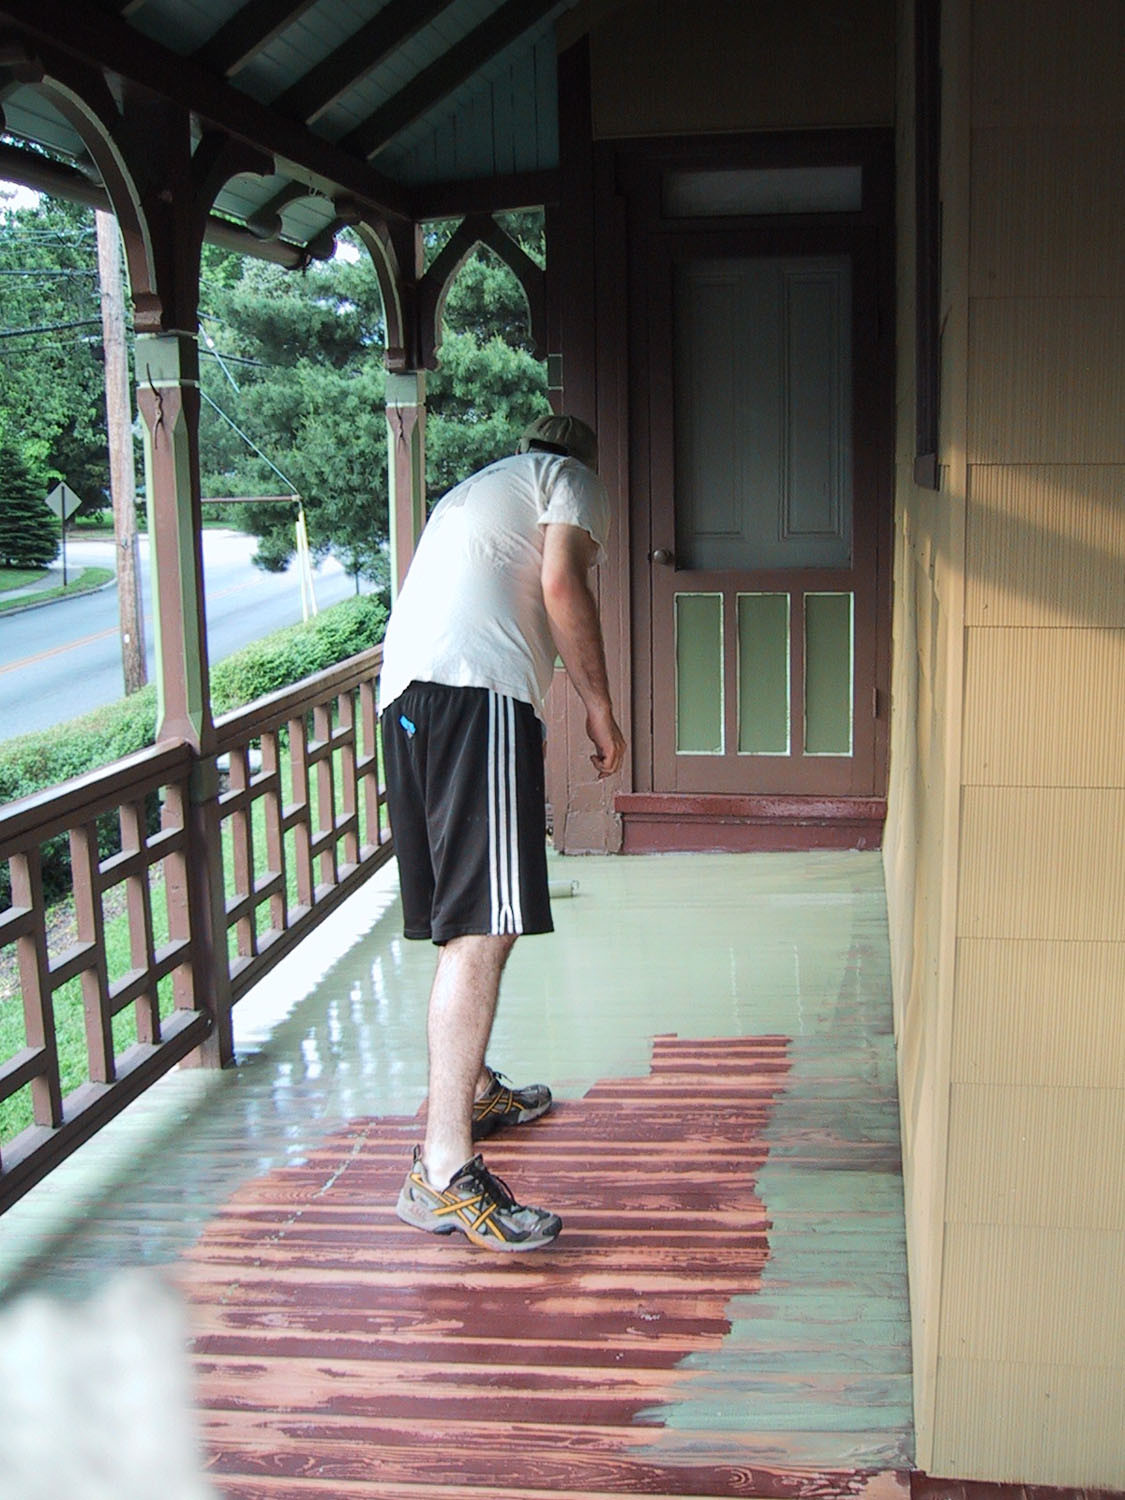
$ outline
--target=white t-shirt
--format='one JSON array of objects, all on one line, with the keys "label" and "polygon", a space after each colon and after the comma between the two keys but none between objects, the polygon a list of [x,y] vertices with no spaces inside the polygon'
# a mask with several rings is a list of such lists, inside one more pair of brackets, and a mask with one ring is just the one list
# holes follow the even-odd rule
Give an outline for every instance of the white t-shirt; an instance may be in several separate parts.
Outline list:
[{"label": "white t-shirt", "polygon": [[488,688],[530,704],[542,720],[556,655],[543,600],[541,574],[545,524],[562,523],[582,527],[593,537],[602,560],[610,523],[609,496],[595,473],[577,460],[538,451],[501,459],[462,482],[444,496],[429,517],[396,603],[385,635],[380,700],[383,710],[414,680]]}]

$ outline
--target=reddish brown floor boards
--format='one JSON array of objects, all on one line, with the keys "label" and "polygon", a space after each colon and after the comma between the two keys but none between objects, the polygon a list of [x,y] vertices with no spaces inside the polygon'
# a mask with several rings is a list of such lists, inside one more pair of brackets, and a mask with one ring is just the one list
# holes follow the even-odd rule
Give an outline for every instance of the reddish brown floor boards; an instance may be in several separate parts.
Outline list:
[{"label": "reddish brown floor boards", "polygon": [[899,1496],[895,1476],[783,1470],[760,1461],[769,1435],[671,1431],[652,1412],[675,1401],[684,1357],[718,1349],[726,1332],[728,1299],[755,1293],[769,1254],[769,1211],[755,1196],[755,1178],[765,1159],[764,1129],[787,1068],[784,1038],[708,1042],[657,1038],[650,1077],[602,1082],[581,1101],[560,1104],[547,1120],[488,1141],[486,1159],[522,1199],[559,1210],[565,1229],[556,1245],[526,1256],[499,1256],[411,1231],[392,1214],[417,1121],[355,1121],[297,1166],[274,1172],[242,1188],[187,1256],[180,1278],[192,1306],[197,1389],[210,1473],[228,1500],[440,1496],[478,1500],[614,1495],[827,1497],[841,1495]]}]

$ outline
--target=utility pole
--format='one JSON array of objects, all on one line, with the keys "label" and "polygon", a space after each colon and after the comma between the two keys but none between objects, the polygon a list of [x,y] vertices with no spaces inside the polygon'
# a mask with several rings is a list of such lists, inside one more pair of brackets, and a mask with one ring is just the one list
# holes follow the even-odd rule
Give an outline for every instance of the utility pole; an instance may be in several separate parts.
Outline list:
[{"label": "utility pole", "polygon": [[130,388],[125,337],[124,297],[120,235],[114,214],[100,210],[95,213],[102,314],[108,444],[116,552],[116,565],[125,693],[131,694],[148,682],[140,588],[135,502],[136,498]]}]

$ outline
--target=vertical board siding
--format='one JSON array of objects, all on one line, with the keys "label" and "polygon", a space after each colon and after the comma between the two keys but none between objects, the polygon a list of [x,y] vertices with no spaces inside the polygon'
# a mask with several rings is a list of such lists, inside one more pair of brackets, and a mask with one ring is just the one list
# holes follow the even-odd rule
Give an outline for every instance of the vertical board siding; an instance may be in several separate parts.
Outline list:
[{"label": "vertical board siding", "polygon": [[1125,627],[1125,504],[1125,464],[1093,466],[1075,463],[1054,465],[990,466],[972,471],[967,543],[966,624],[970,626]]},{"label": "vertical board siding", "polygon": [[[974,171],[972,191],[972,295],[976,297],[1091,296],[1120,298],[1125,257],[1125,220],[1106,185],[1120,169],[1121,126],[1090,124],[1084,119],[1049,131],[1037,125],[1019,128],[979,128],[974,131]],[[1060,235],[1059,225],[1073,221],[1082,225],[1082,236]]]},{"label": "vertical board siding", "polygon": [[[966,1282],[976,1266],[988,1266],[990,1274],[977,1297],[947,1302],[943,1324],[943,1344],[954,1357],[994,1364],[1082,1366],[1121,1370],[1125,1338],[1125,1312],[1120,1298],[1111,1295],[1125,1273],[1125,1239],[1108,1229],[1084,1237],[1076,1252],[1075,1237],[1064,1228],[1041,1228],[1029,1232],[1024,1226],[980,1223],[952,1226],[949,1232],[949,1271],[960,1282]],[[1042,1326],[1032,1326],[1023,1315],[1024,1288],[1031,1281],[1051,1298]],[[1106,1292],[1069,1311],[1060,1289],[1076,1283],[1086,1288],[1101,1281]],[[1109,1442],[1123,1429],[1106,1429]],[[1122,1385],[1125,1381],[1107,1376],[1107,1383]]]},{"label": "vertical board siding", "polygon": [[1078,463],[1119,464],[1125,460],[1125,296],[1102,298],[1086,296],[972,300],[969,366],[969,460],[972,465]]},{"label": "vertical board siding", "polygon": [[[949,1217],[955,1222],[1119,1230],[1125,1243],[1125,1088],[1112,1088],[1011,1086],[955,1084],[951,1112]],[[1125,1361],[1125,1298],[1119,1297],[1120,1280],[1108,1276],[1104,1293],[1095,1300],[1109,1313],[1108,1300],[1117,1304],[1121,1357]],[[1040,1286],[1040,1300],[1057,1295],[1056,1283]],[[993,1151],[982,1159],[979,1141],[992,1141]],[[1101,1148],[1096,1153],[1085,1148],[1096,1138]],[[1069,1301],[1068,1277],[1062,1283]],[[1020,1121],[1018,1130],[1009,1129],[1012,1121]]]},{"label": "vertical board siding", "polygon": [[[1103,1367],[1054,1365],[1041,1361],[1022,1365],[1009,1360],[997,1363],[949,1358],[943,1361],[939,1386],[939,1418],[945,1438],[942,1451],[943,1472],[1018,1475],[1031,1472],[1038,1476],[1037,1485],[1098,1487],[1121,1454],[1120,1434],[1125,1428],[1125,1382],[1117,1371]],[[1059,1443],[1059,1433],[1067,1434],[1066,1444]]]},{"label": "vertical board siding", "polygon": [[953,1038],[952,1081],[1031,1086],[1116,1088],[1125,1077],[1125,1028],[1118,1024],[1122,997],[1125,993],[1125,942],[1040,939],[961,938],[958,945],[959,1002],[962,1023]]},{"label": "vertical board siding", "polygon": [[991,628],[966,631],[966,716],[963,776],[967,785],[1119,788],[1125,785],[1125,630]]},{"label": "vertical board siding", "polygon": [[1125,940],[1125,844],[1120,833],[1125,824],[1125,789],[986,787],[967,786],[963,794],[963,848],[959,936],[1022,939],[1029,941],[1076,938],[1091,941]]},{"label": "vertical board siding", "polygon": [[1125,1481],[1125,1314],[1122,1303],[1125,1018],[1119,969],[1125,937],[1125,755],[1125,588],[1125,515],[1121,503],[1125,453],[1125,295],[1120,272],[1125,237],[1117,143],[1125,108],[1120,82],[1125,55],[1119,9],[1109,0],[1082,0],[1076,7],[968,1],[942,9],[971,21],[971,108],[959,166],[969,174],[971,236],[964,301],[969,329],[966,454],[969,463],[957,977],[952,1023],[949,1153],[944,1195],[944,1255],[931,1470],[994,1480],[1108,1487]]}]

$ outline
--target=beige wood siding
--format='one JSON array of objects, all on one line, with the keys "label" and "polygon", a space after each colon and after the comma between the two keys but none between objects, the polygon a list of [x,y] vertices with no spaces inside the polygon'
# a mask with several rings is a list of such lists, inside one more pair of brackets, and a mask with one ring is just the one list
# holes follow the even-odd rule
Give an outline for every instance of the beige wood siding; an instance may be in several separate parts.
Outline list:
[{"label": "beige wood siding", "polygon": [[894,117],[894,2],[886,0],[858,7],[843,0],[795,0],[789,4],[748,4],[743,0],[717,0],[700,12],[675,0],[649,0],[648,4],[620,6],[594,25],[590,33],[594,132],[596,138],[891,124]]},{"label": "beige wood siding", "polygon": [[[936,600],[905,587],[907,545],[937,595],[940,503],[965,510],[963,614],[940,618],[945,650],[963,663],[959,697],[903,696],[896,702],[888,863],[905,1108],[927,1098],[938,1141],[923,1143],[905,1120],[909,1219],[931,1236],[924,1253],[913,1249],[919,1466],[962,1478],[1121,1488],[1125,1479],[1125,928],[1125,206],[1120,161],[1125,52],[1117,0],[1058,6],[1047,0],[946,0],[943,189],[946,336],[943,342],[943,394],[964,392],[964,426],[947,404],[942,416],[943,495],[916,492],[903,461],[899,498],[902,563],[896,600],[896,683],[922,682]],[[941,905],[942,938],[918,934],[919,897],[954,859],[956,903]],[[943,723],[960,727],[956,780],[929,775],[926,753]],[[909,451],[912,378],[901,370],[902,442]],[[912,907],[892,891],[902,866],[911,867]],[[942,956],[952,936],[955,964],[919,962],[919,944]],[[953,825],[955,851],[939,847]]]}]

